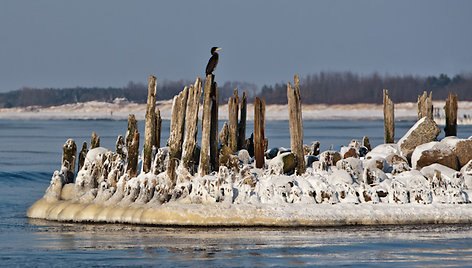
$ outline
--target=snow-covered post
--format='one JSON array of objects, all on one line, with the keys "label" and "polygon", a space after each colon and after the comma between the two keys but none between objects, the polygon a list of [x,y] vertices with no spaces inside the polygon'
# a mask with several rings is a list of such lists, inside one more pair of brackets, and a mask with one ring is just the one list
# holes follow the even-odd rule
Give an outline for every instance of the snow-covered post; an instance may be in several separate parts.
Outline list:
[{"label": "snow-covered post", "polygon": [[149,76],[148,89],[147,106],[145,118],[145,133],[143,151],[143,170],[145,173],[149,172],[151,168],[153,147],[156,147],[156,134],[155,136],[156,128],[156,117],[157,117],[155,109],[156,109],[156,92],[157,88],[156,77],[152,75]]},{"label": "snow-covered post", "polygon": [[170,179],[172,184],[171,186],[174,186],[176,177],[175,176],[175,169],[177,165],[177,161],[181,158],[182,150],[183,137],[185,128],[185,119],[187,103],[188,93],[188,87],[186,86],[183,91],[173,98],[172,112],[169,141],[168,142],[170,149],[169,159],[167,169],[167,173]]},{"label": "snow-covered post", "polygon": [[291,149],[295,157],[297,164],[296,171],[297,169],[297,174],[302,175],[305,171],[305,165],[303,147],[303,127],[302,118],[301,103],[300,94],[299,79],[298,75],[295,75],[294,80],[294,87],[292,87],[291,83],[287,83],[287,94],[289,113],[290,136],[291,138]]},{"label": "snow-covered post", "polygon": [[237,127],[238,123],[239,101],[238,92],[237,87],[234,91],[233,97],[231,97],[228,101],[228,113],[229,129],[228,134],[229,132],[228,143],[229,147],[233,153],[237,151],[238,147],[237,145],[238,139],[238,129]]},{"label": "snow-covered post", "polygon": [[240,120],[238,126],[238,133],[237,150],[241,150],[245,147],[246,133],[246,127],[247,107],[247,100],[246,91],[243,91],[243,96],[240,103]]},{"label": "snow-covered post", "polygon": [[87,143],[88,142],[84,141],[82,147],[82,148],[79,153],[78,158],[78,170],[79,172],[82,168],[84,164],[86,156],[88,152]]},{"label": "snow-covered post", "polygon": [[91,140],[90,149],[94,149],[95,148],[100,147],[100,137],[94,132],[92,132]]},{"label": "snow-covered post", "polygon": [[394,105],[393,101],[389,98],[387,89],[383,89],[383,101],[384,123],[384,142],[387,143],[394,143],[394,132],[395,128],[394,115]]},{"label": "snow-covered post", "polygon": [[212,84],[212,78],[213,78],[211,74],[208,74],[205,81],[203,101],[202,122],[202,137],[200,157],[198,171],[200,177],[207,175],[210,169],[210,137],[211,115],[211,98],[210,96]]},{"label": "snow-covered post", "polygon": [[66,169],[65,179],[65,183],[73,183],[74,177],[77,148],[74,140],[72,139],[68,139],[62,148],[63,148],[62,167]]},{"label": "snow-covered post", "polygon": [[191,86],[189,90],[186,110],[187,110],[185,122],[185,135],[183,144],[182,155],[182,159],[181,164],[190,171],[194,173],[194,155],[196,144],[196,140],[198,129],[198,113],[202,91],[202,80],[199,78],[197,78],[194,85]]},{"label": "snow-covered post", "polygon": [[264,151],[265,129],[265,100],[263,99],[261,100],[256,96],[254,106],[254,152],[256,164],[256,168],[263,168],[265,164],[264,155]]},{"label": "snow-covered post", "polygon": [[450,93],[449,94],[444,107],[445,113],[445,122],[446,120],[444,131],[445,129],[445,136],[456,136],[457,134],[457,112],[458,108],[457,101],[457,94],[453,95],[454,94]]},{"label": "snow-covered post", "polygon": [[211,101],[211,112],[210,135],[210,166],[213,171],[218,171],[219,167],[218,141],[218,109],[219,89],[216,82],[214,82],[214,74],[212,77],[212,84],[210,93]]},{"label": "snow-covered post", "polygon": [[429,97],[426,91],[424,91],[423,94],[418,96],[417,107],[418,105],[418,120],[426,116],[430,118],[431,119],[433,119],[433,113],[432,96],[432,92],[430,92]]},{"label": "snow-covered post", "polygon": [[140,136],[139,131],[135,130],[134,134],[129,136],[133,138],[132,139],[129,145],[128,150],[127,166],[126,170],[130,177],[135,177],[137,174],[137,170],[139,146],[139,142]]}]

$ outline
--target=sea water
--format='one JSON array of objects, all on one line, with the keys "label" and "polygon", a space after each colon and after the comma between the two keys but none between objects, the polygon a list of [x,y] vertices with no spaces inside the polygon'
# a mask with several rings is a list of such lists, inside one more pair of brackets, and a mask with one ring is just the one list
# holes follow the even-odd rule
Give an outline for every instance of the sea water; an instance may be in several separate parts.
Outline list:
[{"label": "sea water", "polygon": [[[89,141],[91,132],[95,131],[100,137],[102,146],[113,149],[117,136],[126,134],[126,121],[100,120],[0,120],[0,266],[18,266],[146,266],[294,266],[311,265],[424,266],[469,265],[472,258],[472,225],[422,225],[315,228],[201,228],[149,226],[114,224],[87,224],[67,223],[28,219],[25,215],[27,208],[42,196],[49,183],[53,171],[60,168],[62,146],[68,138],[74,138],[80,151],[83,141]],[[316,140],[320,141],[322,150],[346,145],[352,140],[368,136],[373,146],[383,142],[383,121],[338,121],[304,120],[304,140],[306,144]],[[269,147],[290,146],[288,121],[266,121],[266,135],[269,139]],[[396,139],[400,138],[415,122],[409,121],[396,122]],[[458,136],[466,138],[472,134],[472,126],[459,126]],[[162,146],[169,136],[169,122],[163,121]],[[252,127],[252,122],[248,122],[247,133],[249,137]],[[139,122],[140,133],[143,133],[144,122]]]}]

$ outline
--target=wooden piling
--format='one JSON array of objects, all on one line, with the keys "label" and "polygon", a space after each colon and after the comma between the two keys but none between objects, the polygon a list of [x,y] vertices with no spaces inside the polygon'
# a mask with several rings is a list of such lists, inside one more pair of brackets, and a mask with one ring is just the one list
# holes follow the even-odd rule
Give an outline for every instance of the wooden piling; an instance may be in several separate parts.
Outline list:
[{"label": "wooden piling", "polygon": [[143,172],[147,173],[150,171],[152,162],[152,155],[153,147],[156,147],[156,117],[157,117],[155,109],[156,109],[156,92],[157,88],[156,77],[150,74],[148,86],[148,91],[147,106],[145,118],[145,133],[143,151]]},{"label": "wooden piling", "polygon": [[433,113],[432,96],[432,92],[430,92],[429,97],[426,91],[424,91],[423,94],[418,96],[417,107],[418,105],[418,120],[426,116],[430,118],[431,119],[433,119]]},{"label": "wooden piling", "polygon": [[155,131],[156,148],[160,148],[161,146],[161,135],[162,123],[162,119],[160,114],[160,110],[156,107],[156,133]]},{"label": "wooden piling", "polygon": [[116,142],[116,152],[123,160],[126,159],[126,154],[124,148],[125,144],[124,141],[123,136],[119,135]]},{"label": "wooden piling", "polygon": [[167,173],[170,179],[171,184],[173,184],[169,186],[174,187],[176,179],[175,174],[175,169],[177,165],[178,160],[181,158],[182,150],[183,137],[185,128],[185,119],[187,103],[188,95],[188,87],[186,86],[183,91],[173,98],[172,112],[169,141],[168,142],[170,149],[169,159],[167,169]]},{"label": "wooden piling", "polygon": [[65,183],[73,183],[74,181],[75,166],[77,149],[75,142],[73,139],[68,139],[62,148],[63,148],[62,166],[66,169],[66,174],[64,174],[64,179]]},{"label": "wooden piling", "polygon": [[203,97],[202,125],[202,136],[200,156],[198,171],[198,176],[202,177],[208,174],[210,170],[210,137],[211,115],[211,88],[213,83],[212,81],[213,77],[210,73],[206,78],[205,83]]},{"label": "wooden piling", "polygon": [[188,94],[185,123],[185,135],[183,144],[182,155],[182,159],[181,164],[190,171],[193,172],[194,166],[194,154],[196,146],[196,140],[198,129],[198,113],[200,104],[200,100],[202,92],[202,80],[199,78],[197,78],[194,84],[190,88]]},{"label": "wooden piling", "polygon": [[237,149],[238,151],[244,148],[245,147],[246,133],[246,127],[247,107],[247,100],[246,91],[243,91],[243,96],[240,103],[240,120],[238,124],[238,136]]},{"label": "wooden piling", "polygon": [[213,83],[211,89],[211,112],[210,135],[210,167],[212,171],[218,171],[219,167],[218,141],[218,109],[219,89],[216,82],[214,82],[214,74],[212,78]]},{"label": "wooden piling", "polygon": [[453,95],[454,94],[450,93],[449,94],[444,107],[445,113],[445,136],[457,136],[457,112],[458,108],[457,101],[457,94]]},{"label": "wooden piling", "polygon": [[394,132],[395,128],[394,115],[394,104],[388,95],[388,90],[384,88],[383,93],[383,101],[384,123],[384,142],[387,143],[394,143]]},{"label": "wooden piling", "polygon": [[90,149],[94,149],[95,148],[100,147],[100,137],[94,132],[92,132],[90,147]]},{"label": "wooden piling", "polygon": [[227,122],[224,122],[222,129],[219,134],[219,142],[226,146],[228,146],[228,144],[229,128]]},{"label": "wooden piling", "polygon": [[138,124],[134,114],[129,114],[128,117],[128,121],[127,130],[125,138],[125,143],[126,147],[128,150],[128,152],[134,138],[134,135],[135,133],[138,129]]},{"label": "wooden piling", "polygon": [[254,107],[254,152],[256,164],[256,168],[263,168],[265,164],[264,155],[264,151],[265,129],[265,100],[263,99],[261,100],[256,96]]},{"label": "wooden piling", "polygon": [[78,160],[78,168],[77,172],[81,170],[84,164],[86,156],[88,152],[87,143],[88,142],[84,141],[80,153],[79,151]]},{"label": "wooden piling", "polygon": [[233,153],[237,151],[238,149],[237,143],[238,141],[238,123],[239,101],[238,92],[237,87],[234,91],[233,97],[231,97],[228,101],[228,119],[229,123],[228,136],[228,143],[229,147]]},{"label": "wooden piling", "polygon": [[130,177],[135,177],[137,174],[138,161],[139,149],[139,143],[140,135],[139,133],[136,129],[135,132],[131,135],[132,139],[129,145],[128,150],[127,166],[126,170]]},{"label": "wooden piling", "polygon": [[299,80],[298,75],[295,75],[294,80],[294,87],[292,87],[291,83],[287,83],[287,94],[289,113],[290,136],[291,138],[291,150],[295,157],[297,163],[296,170],[298,175],[304,174],[305,170],[305,165],[303,147],[303,130],[302,119],[301,102],[300,95]]}]

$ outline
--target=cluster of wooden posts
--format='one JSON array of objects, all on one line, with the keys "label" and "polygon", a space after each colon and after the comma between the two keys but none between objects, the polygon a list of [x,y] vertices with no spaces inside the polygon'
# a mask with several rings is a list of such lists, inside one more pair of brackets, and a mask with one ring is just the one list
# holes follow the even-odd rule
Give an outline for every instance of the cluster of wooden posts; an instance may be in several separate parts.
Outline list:
[{"label": "cluster of wooden posts", "polygon": [[[388,90],[384,88],[383,93],[383,100],[384,122],[384,139],[385,143],[394,143],[394,134],[395,130],[394,115],[394,104],[390,98],[388,94]],[[457,95],[453,95],[452,93],[449,93],[446,103],[444,107],[445,113],[445,136],[457,136],[457,112],[458,108],[457,101]],[[427,117],[433,120],[433,115],[432,92],[428,95],[426,91],[424,91],[423,94],[418,96],[417,106],[418,108],[418,120],[424,117]]]},{"label": "cluster of wooden posts", "polygon": [[[229,119],[218,135],[218,86],[214,79],[214,75],[208,75],[202,88],[202,78],[197,78],[194,84],[186,87],[173,99],[172,114],[170,126],[170,136],[167,142],[169,149],[166,171],[173,187],[176,181],[176,168],[180,164],[192,174],[196,173],[200,176],[204,176],[213,171],[218,171],[220,164],[219,160],[218,141],[229,148],[232,154],[244,148],[255,158],[255,166],[262,169],[265,165],[264,153],[267,148],[268,141],[265,136],[265,100],[255,97],[254,114],[254,131],[250,138],[246,139],[247,96],[245,91],[240,102],[237,89],[235,89],[234,94],[228,101],[228,112]],[[156,104],[157,79],[152,74],[149,78],[142,163],[142,171],[146,173],[151,171],[152,164],[157,150],[161,145],[161,119],[160,112]],[[291,146],[297,162],[297,173],[302,174],[305,170],[303,147],[303,132],[299,80],[299,75],[294,76],[294,86],[287,84],[287,95],[289,107]],[[121,136],[118,137],[116,145],[116,153],[126,161],[126,171],[131,178],[138,174],[138,161],[140,134],[137,127],[137,121],[132,113],[128,118],[128,127],[125,139]],[[63,165],[68,170],[69,176],[68,182],[73,182],[77,148],[73,140],[69,140],[63,147]],[[100,146],[100,138],[93,132],[90,149],[85,141],[79,155],[78,170],[82,169],[87,151]],[[199,155],[197,148],[198,114],[203,93],[202,118],[201,126],[202,136]]]}]

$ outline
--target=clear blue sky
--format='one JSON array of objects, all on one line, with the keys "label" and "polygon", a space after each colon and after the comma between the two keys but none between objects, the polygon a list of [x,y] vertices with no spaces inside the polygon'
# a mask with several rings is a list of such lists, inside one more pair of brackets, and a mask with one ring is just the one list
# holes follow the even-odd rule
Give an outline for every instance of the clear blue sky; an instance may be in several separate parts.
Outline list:
[{"label": "clear blue sky", "polygon": [[434,1],[430,0],[386,1],[262,1],[252,0],[230,1],[219,0],[211,1],[74,1],[40,1],[0,0],[0,92],[28,87],[123,86],[130,81],[146,83],[149,74],[157,75],[160,80],[192,79],[204,76],[204,68],[210,56],[210,46],[221,46],[220,63],[215,73],[217,81],[246,81],[261,85],[290,80],[296,72],[304,75],[324,71],[351,71],[362,74],[373,73],[435,75],[446,73],[451,75],[463,72],[472,72],[472,1]]}]

